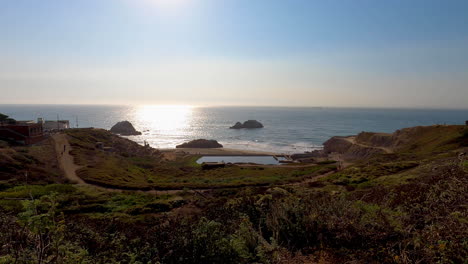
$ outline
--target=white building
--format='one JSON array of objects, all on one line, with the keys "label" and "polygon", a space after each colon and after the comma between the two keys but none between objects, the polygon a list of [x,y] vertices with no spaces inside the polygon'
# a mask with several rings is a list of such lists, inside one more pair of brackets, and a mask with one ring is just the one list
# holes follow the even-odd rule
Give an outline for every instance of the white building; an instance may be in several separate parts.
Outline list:
[{"label": "white building", "polygon": [[69,120],[56,120],[58,121],[45,120],[42,118],[38,118],[38,123],[42,123],[44,132],[45,131],[58,130],[70,129],[70,124]]}]

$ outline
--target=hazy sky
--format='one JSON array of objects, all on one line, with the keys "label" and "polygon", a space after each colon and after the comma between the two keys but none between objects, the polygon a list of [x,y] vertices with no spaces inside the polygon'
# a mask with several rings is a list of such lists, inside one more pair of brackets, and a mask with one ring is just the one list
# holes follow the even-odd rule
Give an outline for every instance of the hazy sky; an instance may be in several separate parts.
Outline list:
[{"label": "hazy sky", "polygon": [[312,106],[355,106],[468,108],[468,1],[462,0],[198,0],[0,0],[0,103],[149,104]]}]

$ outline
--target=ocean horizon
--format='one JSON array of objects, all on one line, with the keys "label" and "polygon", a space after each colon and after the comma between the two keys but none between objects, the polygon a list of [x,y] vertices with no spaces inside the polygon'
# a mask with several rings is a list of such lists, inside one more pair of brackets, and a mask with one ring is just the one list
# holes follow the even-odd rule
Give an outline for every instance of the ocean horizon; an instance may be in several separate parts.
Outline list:
[{"label": "ocean horizon", "polygon": [[[242,106],[208,107],[164,105],[121,106],[115,105],[50,105],[0,104],[0,112],[18,120],[37,120],[37,118],[69,120],[72,127],[91,127],[109,129],[117,122],[127,120],[131,122],[137,130],[142,131],[142,136],[133,136],[127,137],[141,144],[145,141],[155,148],[173,148],[177,145],[187,141],[200,138],[217,140],[227,148],[264,151],[282,153],[293,153],[309,151],[321,148],[323,143],[331,137],[352,135],[364,131],[390,133],[402,128],[415,126],[464,124],[468,117],[468,109],[400,109],[378,108],[300,107],[278,107],[264,106],[260,107]],[[228,128],[237,122],[241,122],[252,119],[260,121],[265,127],[261,129],[245,129],[237,130]]]}]

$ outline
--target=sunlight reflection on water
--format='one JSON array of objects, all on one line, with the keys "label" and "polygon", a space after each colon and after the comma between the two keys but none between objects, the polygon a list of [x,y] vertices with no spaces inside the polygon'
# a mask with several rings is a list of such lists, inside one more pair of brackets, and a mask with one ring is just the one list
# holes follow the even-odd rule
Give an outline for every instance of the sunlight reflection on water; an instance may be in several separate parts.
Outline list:
[{"label": "sunlight reflection on water", "polygon": [[145,139],[152,147],[165,148],[172,148],[181,143],[188,137],[192,137],[193,134],[194,116],[195,107],[184,105],[147,105],[143,106],[138,106],[134,108],[129,119],[134,120],[135,127],[144,133],[142,136],[132,137],[130,138],[142,144]]},{"label": "sunlight reflection on water", "polygon": [[139,124],[144,125],[145,129],[159,132],[159,134],[168,135],[179,135],[183,134],[185,129],[186,130],[189,128],[193,113],[193,107],[189,106],[153,106],[142,106],[136,107],[135,112],[135,119]]}]

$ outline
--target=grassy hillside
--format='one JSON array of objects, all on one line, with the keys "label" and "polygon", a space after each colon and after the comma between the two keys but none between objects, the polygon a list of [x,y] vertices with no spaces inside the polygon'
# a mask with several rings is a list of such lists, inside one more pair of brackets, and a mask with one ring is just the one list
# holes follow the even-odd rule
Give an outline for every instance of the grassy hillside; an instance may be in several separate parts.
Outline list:
[{"label": "grassy hillside", "polygon": [[366,159],[358,161],[352,166],[321,180],[317,185],[327,185],[327,188],[337,190],[361,188],[367,188],[375,186],[406,183],[428,173],[433,169],[445,164],[452,162],[456,162],[458,154],[464,152],[468,149],[468,129],[464,126],[429,126],[427,127],[416,127],[399,130],[392,134],[371,133],[367,132],[361,133],[358,137],[360,143],[364,143],[370,146],[379,146],[392,147],[394,153],[378,154]]},{"label": "grassy hillside", "polygon": [[467,130],[467,126],[445,126],[437,125],[439,126],[417,127],[399,130],[394,135],[394,143],[398,152],[404,152],[423,155],[428,154],[441,153],[468,146]]},{"label": "grassy hillside", "polygon": [[21,184],[28,182],[39,184],[44,184],[58,182],[64,183],[66,181],[61,175],[58,165],[54,148],[51,140],[46,140],[32,147],[10,146],[6,144],[0,147],[0,184],[5,186]]},{"label": "grassy hillside", "polygon": [[[160,189],[205,188],[214,188],[235,187],[276,184],[293,182],[319,175],[335,169],[335,165],[320,165],[312,167],[285,168],[277,167],[246,167],[230,166],[213,170],[203,170],[194,162],[200,157],[187,155],[174,160],[168,161],[159,153],[151,151],[135,143],[116,136],[104,130],[84,130],[77,129],[67,131],[73,149],[72,154],[79,165],[84,166],[78,172],[79,176],[87,182],[103,186],[127,189],[139,189],[143,190]],[[97,142],[103,142],[105,146],[114,148],[113,152],[98,150],[95,146]]]},{"label": "grassy hillside", "polygon": [[[19,182],[5,186],[0,192],[0,263],[37,263],[39,259],[54,263],[307,263],[465,263],[468,255],[468,160],[458,160],[458,153],[467,151],[466,142],[468,135],[464,127],[433,127],[404,131],[397,152],[376,155],[338,172],[314,181],[285,185],[257,186],[229,188],[200,192],[185,191],[164,193],[125,191],[111,191],[95,187],[64,184],[26,184]],[[253,169],[245,171],[239,169],[215,170],[203,176],[190,158],[164,162],[160,155],[140,149],[137,157],[125,153],[125,144],[139,148],[133,144],[100,132],[70,131],[77,157],[82,158],[83,165],[93,162],[89,172],[103,172],[117,166],[116,176],[121,183],[129,173],[139,180],[147,173],[168,170],[167,181],[182,179],[196,182],[206,176],[214,186],[218,177],[223,187],[226,182],[245,182],[248,176],[267,180],[265,170]],[[120,149],[115,154],[99,153],[93,161],[90,154],[97,139],[109,146],[119,143]],[[297,176],[280,171],[269,171],[269,175],[275,172],[286,181]],[[100,164],[107,159],[107,154],[115,158],[110,165]],[[74,133],[87,133],[86,141]],[[189,176],[176,176],[179,170]],[[127,171],[133,165],[138,171]]]}]

